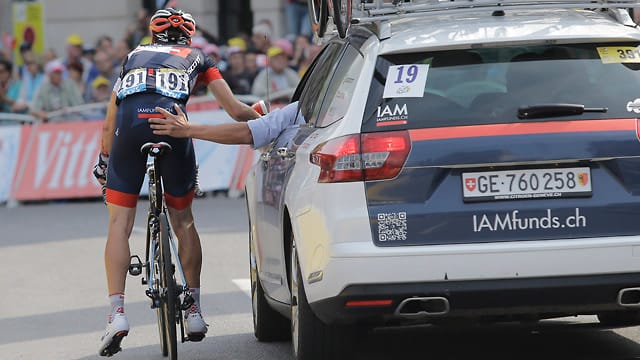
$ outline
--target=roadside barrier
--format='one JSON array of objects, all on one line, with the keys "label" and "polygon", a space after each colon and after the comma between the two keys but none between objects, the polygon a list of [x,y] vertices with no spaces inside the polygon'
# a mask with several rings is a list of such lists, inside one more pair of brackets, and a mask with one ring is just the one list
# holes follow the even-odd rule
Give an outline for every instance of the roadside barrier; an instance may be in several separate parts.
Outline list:
[{"label": "roadside barrier", "polygon": [[[101,197],[101,189],[92,172],[100,146],[103,118],[97,121],[85,120],[79,115],[94,111],[107,104],[88,104],[78,108],[69,109],[58,115],[65,115],[67,120],[42,123],[28,115],[0,113],[0,120],[5,120],[0,128],[0,203],[12,206],[24,201]],[[256,152],[247,145],[224,145],[206,141],[194,140],[194,146],[199,167],[199,186],[202,191],[228,190],[230,196],[240,196],[244,189],[244,182],[246,175],[256,158]],[[191,122],[202,124],[215,124],[233,121],[210,95],[191,99],[188,106],[189,118]],[[260,99],[252,96],[237,96],[242,101],[250,104]],[[142,188],[142,195],[146,194],[147,188]],[[15,125],[5,124],[13,121]]]}]

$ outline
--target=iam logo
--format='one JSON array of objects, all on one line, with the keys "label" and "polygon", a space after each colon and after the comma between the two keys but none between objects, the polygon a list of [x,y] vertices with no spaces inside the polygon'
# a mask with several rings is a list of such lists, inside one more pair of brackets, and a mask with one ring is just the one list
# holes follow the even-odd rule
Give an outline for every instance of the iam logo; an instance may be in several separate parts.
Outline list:
[{"label": "iam logo", "polygon": [[581,186],[584,186],[588,184],[589,180],[589,174],[587,173],[579,173],[578,176],[578,181]]},{"label": "iam logo", "polygon": [[476,183],[476,178],[467,178],[465,181],[465,185],[468,191],[473,191],[476,189],[477,181]]}]

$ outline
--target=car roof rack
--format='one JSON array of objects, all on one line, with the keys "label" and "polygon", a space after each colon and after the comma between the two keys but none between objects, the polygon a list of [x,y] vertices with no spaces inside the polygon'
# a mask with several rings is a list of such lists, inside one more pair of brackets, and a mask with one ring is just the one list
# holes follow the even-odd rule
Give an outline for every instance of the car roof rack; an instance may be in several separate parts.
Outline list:
[{"label": "car roof rack", "polygon": [[539,0],[535,1],[529,0],[394,0],[388,3],[381,0],[360,0],[358,6],[353,8],[353,16],[351,20],[351,24],[377,23],[380,33],[383,21],[409,17],[419,17],[431,14],[447,14],[468,12],[480,10],[485,10],[497,12],[514,9],[601,9],[608,10],[617,21],[628,26],[636,26],[625,9],[640,7],[640,0],[602,0],[588,1],[552,0]]}]

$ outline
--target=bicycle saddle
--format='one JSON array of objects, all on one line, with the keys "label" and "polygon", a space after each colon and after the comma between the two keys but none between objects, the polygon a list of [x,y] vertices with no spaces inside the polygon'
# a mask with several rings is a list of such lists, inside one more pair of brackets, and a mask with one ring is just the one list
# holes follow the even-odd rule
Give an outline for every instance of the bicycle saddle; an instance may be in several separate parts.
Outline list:
[{"label": "bicycle saddle", "polygon": [[160,156],[172,150],[172,146],[165,142],[160,142],[156,143],[148,142],[143,144],[139,151],[145,155],[149,155],[153,157]]}]

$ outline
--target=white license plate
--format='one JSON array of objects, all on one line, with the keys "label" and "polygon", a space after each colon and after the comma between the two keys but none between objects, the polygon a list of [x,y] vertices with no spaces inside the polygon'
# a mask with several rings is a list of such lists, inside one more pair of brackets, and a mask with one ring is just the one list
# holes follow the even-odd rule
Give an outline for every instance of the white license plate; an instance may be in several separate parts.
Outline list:
[{"label": "white license plate", "polygon": [[462,173],[463,201],[512,200],[550,198],[571,197],[591,196],[592,192],[590,167],[579,167],[575,168],[536,169]]}]

